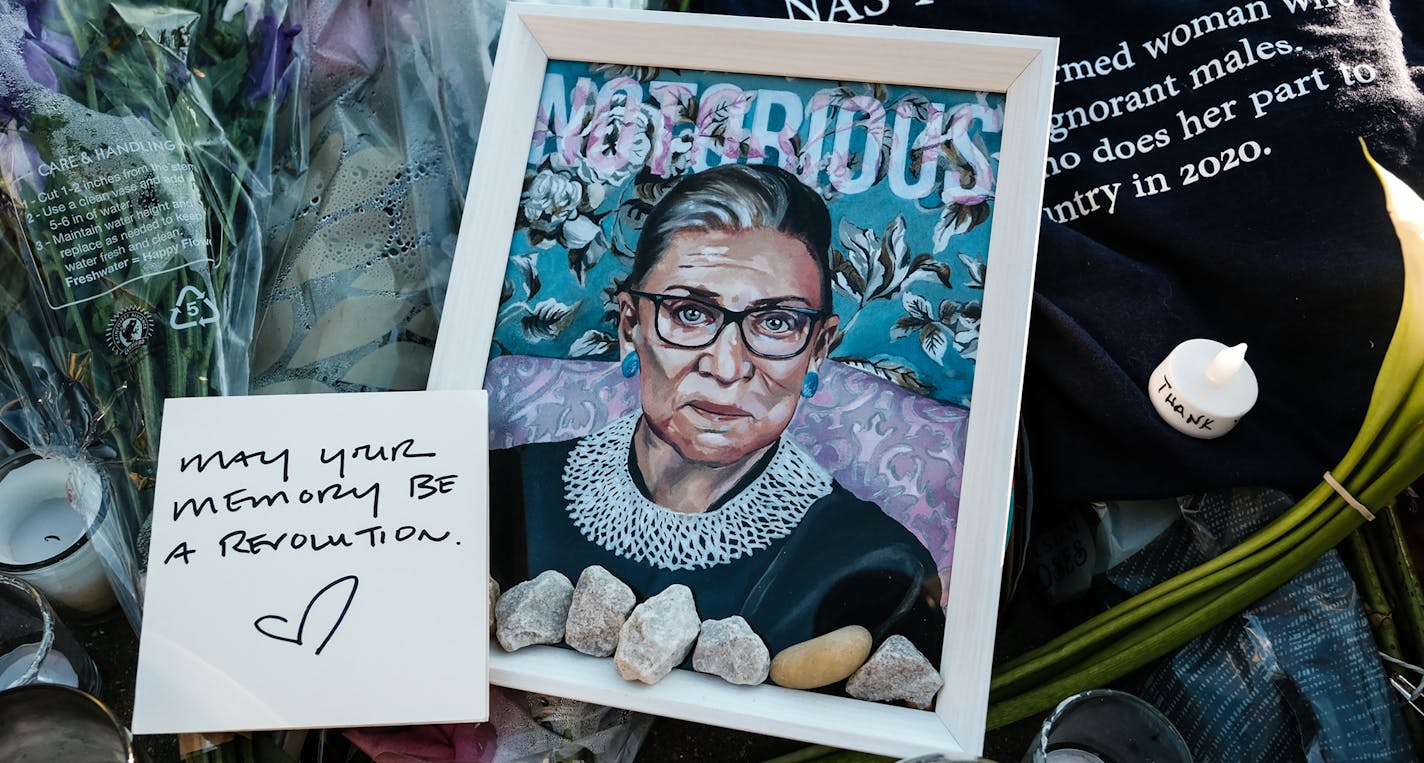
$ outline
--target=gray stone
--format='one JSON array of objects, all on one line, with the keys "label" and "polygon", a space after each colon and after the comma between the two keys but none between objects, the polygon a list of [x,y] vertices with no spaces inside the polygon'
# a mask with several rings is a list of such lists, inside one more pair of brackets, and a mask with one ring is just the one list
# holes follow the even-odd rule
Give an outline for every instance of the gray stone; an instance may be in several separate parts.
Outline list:
[{"label": "gray stone", "polygon": [[894,635],[887,639],[865,664],[850,677],[846,690],[849,695],[860,699],[883,702],[903,701],[916,708],[928,709],[943,683],[942,678],[929,661],[904,636]]},{"label": "gray stone", "polygon": [[734,684],[751,685],[763,683],[767,678],[770,666],[770,654],[764,642],[741,616],[735,615],[725,619],[703,621],[693,656],[693,667],[697,671],[716,675]]},{"label": "gray stone", "polygon": [[488,611],[488,625],[490,635],[494,635],[496,631],[497,616],[496,615],[496,605],[501,593],[499,584],[491,577],[489,577],[487,587]]},{"label": "gray stone", "polygon": [[567,577],[556,571],[550,570],[542,573],[534,579],[514,586],[500,597],[496,606],[497,629],[496,636],[501,646],[511,652],[533,644],[557,644],[563,641],[567,616],[574,587]]},{"label": "gray stone", "polygon": [[653,684],[660,680],[685,659],[700,632],[700,623],[690,589],[686,585],[676,584],[637,606],[622,626],[614,658],[616,670],[624,679]]},{"label": "gray stone", "polygon": [[578,651],[595,657],[606,657],[613,654],[618,643],[620,630],[636,603],[636,596],[628,586],[601,566],[593,565],[583,571],[573,592],[566,623],[565,642]]}]

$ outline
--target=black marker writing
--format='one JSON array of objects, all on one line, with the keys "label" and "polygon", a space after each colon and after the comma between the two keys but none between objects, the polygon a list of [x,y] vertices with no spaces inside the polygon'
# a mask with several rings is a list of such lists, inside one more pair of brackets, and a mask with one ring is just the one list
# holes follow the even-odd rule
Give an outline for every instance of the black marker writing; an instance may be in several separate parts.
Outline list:
[{"label": "black marker writing", "polygon": [[292,550],[322,551],[329,548],[374,548],[393,542],[442,542],[450,538],[451,533],[447,529],[438,535],[428,530],[408,525],[393,528],[377,525],[350,532],[326,533],[281,533],[274,535],[267,533],[251,533],[245,530],[235,530],[226,534],[218,541],[220,556],[225,558],[231,555],[259,555],[265,551]]},{"label": "black marker writing", "polygon": [[[412,526],[403,526],[394,530],[395,540],[401,542],[409,540],[413,537],[421,541],[428,541],[441,542],[450,536],[449,530],[437,537],[425,530],[416,528]],[[355,535],[365,535],[372,548],[388,542],[389,532],[382,526],[374,526],[355,531]]]},{"label": "black marker writing", "polygon": [[314,533],[281,533],[272,538],[266,533],[251,534],[243,530],[235,530],[224,535],[219,541],[220,555],[225,558],[231,553],[256,555],[265,550],[275,550],[279,548],[299,549],[306,548],[316,551],[335,546],[352,547],[352,543],[345,533],[327,534],[324,540]]},{"label": "black marker writing", "polygon": [[[272,630],[273,625],[263,625],[269,621],[279,621],[283,624],[290,623],[286,617],[278,615],[265,615],[257,618],[253,623],[255,629],[263,635],[273,639],[303,646],[309,619],[315,606],[328,592],[341,587],[343,583],[350,583],[344,604],[327,631],[325,636],[314,652],[317,656],[321,654],[343,621],[352,604],[359,585],[359,580],[356,575],[347,575],[332,581],[316,593],[308,603],[301,617],[294,636],[288,636]],[[333,596],[340,596],[339,590]]]},{"label": "black marker writing", "polygon": [[364,489],[348,488],[338,483],[326,486],[315,491],[303,489],[298,495],[298,501],[303,504],[312,503],[322,504],[352,498],[359,500],[363,500],[370,496],[372,518],[379,518],[380,490],[380,482],[374,482]]},{"label": "black marker writing", "polygon": [[189,564],[189,557],[197,551],[188,548],[187,541],[182,541],[168,554],[163,563],[166,565],[175,558],[179,558],[185,565]]},{"label": "black marker writing", "polygon": [[408,438],[390,447],[365,444],[353,447],[349,452],[343,447],[328,454],[326,448],[321,449],[319,458],[322,464],[338,463],[340,477],[345,479],[348,456],[351,460],[380,461],[394,462],[403,458],[434,458],[436,453],[411,453],[416,441],[412,438]]},{"label": "black marker writing", "polygon": [[447,494],[453,491],[454,483],[458,476],[454,474],[439,476],[428,474],[420,474],[411,477],[409,481],[410,497],[422,500],[436,494]]},{"label": "black marker writing", "polygon": [[282,468],[282,482],[288,482],[290,455],[288,448],[269,455],[266,450],[249,452],[242,449],[228,457],[223,450],[218,450],[208,455],[198,454],[180,459],[179,467],[181,472],[186,472],[192,467],[196,467],[196,471],[202,473],[216,462],[218,469],[226,470],[234,466],[248,467],[254,465],[270,465],[281,462]]}]

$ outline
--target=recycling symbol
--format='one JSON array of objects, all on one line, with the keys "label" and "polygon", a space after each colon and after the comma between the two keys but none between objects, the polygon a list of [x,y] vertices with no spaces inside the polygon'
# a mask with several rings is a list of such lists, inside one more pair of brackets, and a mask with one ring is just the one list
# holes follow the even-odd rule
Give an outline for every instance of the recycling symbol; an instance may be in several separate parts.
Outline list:
[{"label": "recycling symbol", "polygon": [[171,309],[169,325],[173,330],[181,330],[211,324],[218,320],[219,314],[215,303],[203,290],[188,284],[179,294],[176,305]]}]

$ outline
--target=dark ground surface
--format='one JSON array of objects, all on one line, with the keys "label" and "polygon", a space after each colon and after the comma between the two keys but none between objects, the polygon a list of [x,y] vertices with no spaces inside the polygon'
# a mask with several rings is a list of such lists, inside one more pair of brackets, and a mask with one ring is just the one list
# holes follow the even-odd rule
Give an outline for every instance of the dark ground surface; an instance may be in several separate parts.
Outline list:
[{"label": "dark ground surface", "polygon": [[[806,748],[805,742],[763,736],[672,719],[657,718],[639,752],[637,763],[723,763],[733,761],[763,761]],[[97,664],[103,678],[102,698],[125,723],[132,717],[137,649],[137,638],[120,612],[116,610],[99,622],[70,625]],[[1013,655],[1049,637],[1059,625],[1044,617],[1045,607],[1030,593],[1021,595],[999,621],[997,652]],[[1040,716],[989,733],[986,738],[986,758],[1002,763],[1018,763],[1040,723]],[[176,738],[171,736],[139,736],[136,745],[156,763],[180,761]]]}]

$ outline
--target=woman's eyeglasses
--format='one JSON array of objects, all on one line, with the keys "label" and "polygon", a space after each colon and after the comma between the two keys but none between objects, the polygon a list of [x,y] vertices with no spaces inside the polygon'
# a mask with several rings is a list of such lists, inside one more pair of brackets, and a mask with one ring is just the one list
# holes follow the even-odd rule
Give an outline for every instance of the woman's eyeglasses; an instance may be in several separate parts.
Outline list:
[{"label": "woman's eyeglasses", "polygon": [[693,297],[651,293],[629,290],[629,294],[654,302],[656,315],[655,326],[658,337],[668,344],[682,348],[695,349],[711,345],[728,324],[737,324],[744,345],[755,355],[768,359],[786,359],[801,354],[808,346],[815,323],[827,315],[826,311],[787,306],[770,306],[738,311],[728,309]]}]

